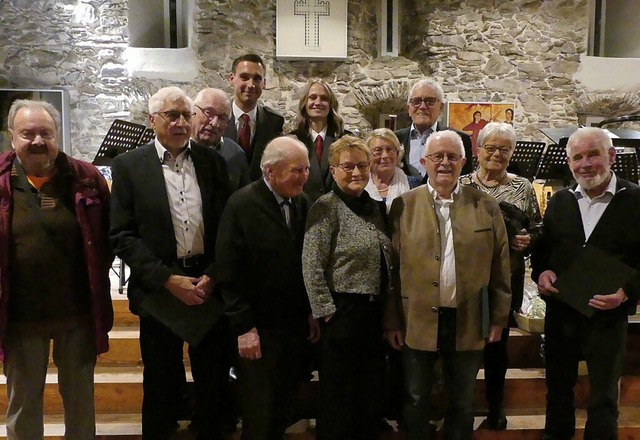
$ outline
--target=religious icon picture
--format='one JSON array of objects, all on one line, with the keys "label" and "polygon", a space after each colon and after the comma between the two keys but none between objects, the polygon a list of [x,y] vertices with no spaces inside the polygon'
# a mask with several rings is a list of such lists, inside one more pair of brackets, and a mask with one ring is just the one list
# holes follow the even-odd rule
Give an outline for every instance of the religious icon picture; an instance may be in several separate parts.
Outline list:
[{"label": "religious icon picture", "polygon": [[476,143],[479,132],[488,122],[504,122],[513,125],[515,104],[511,103],[471,102],[448,102],[447,125],[458,130],[465,132],[471,136],[473,153],[473,157],[477,156],[477,150]]}]

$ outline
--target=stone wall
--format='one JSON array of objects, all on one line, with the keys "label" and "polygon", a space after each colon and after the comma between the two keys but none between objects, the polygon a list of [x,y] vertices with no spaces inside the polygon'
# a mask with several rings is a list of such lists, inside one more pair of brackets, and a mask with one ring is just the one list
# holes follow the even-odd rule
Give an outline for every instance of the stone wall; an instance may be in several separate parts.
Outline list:
[{"label": "stone wall", "polygon": [[262,98],[285,115],[290,124],[293,120],[300,89],[310,77],[321,76],[331,83],[341,102],[341,111],[349,129],[364,132],[377,123],[377,113],[404,113],[408,86],[423,75],[430,75],[442,82],[448,100],[481,101],[510,101],[516,103],[516,126],[521,139],[543,139],[538,128],[553,125],[576,125],[576,101],[581,93],[580,85],[571,78],[579,66],[579,55],[586,52],[588,29],[588,0],[402,0],[401,54],[397,57],[377,57],[377,0],[350,0],[348,6],[348,60],[343,62],[280,61],[275,59],[275,0],[195,0],[191,45],[199,65],[197,79],[187,82],[134,76],[128,71],[123,55],[127,46],[127,0],[52,0],[40,1],[0,0],[0,29],[5,42],[0,48],[0,87],[62,87],[70,91],[73,155],[91,160],[114,118],[145,122],[146,99],[160,87],[176,83],[193,95],[204,86],[221,87],[231,92],[226,79],[232,60],[244,52],[256,52],[263,56],[267,64],[267,87]]}]

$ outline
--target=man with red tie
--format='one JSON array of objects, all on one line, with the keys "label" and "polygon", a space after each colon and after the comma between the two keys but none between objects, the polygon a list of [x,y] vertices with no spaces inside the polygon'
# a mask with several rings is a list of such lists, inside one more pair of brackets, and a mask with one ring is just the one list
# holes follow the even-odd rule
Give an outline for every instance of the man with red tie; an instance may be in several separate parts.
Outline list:
[{"label": "man with red tie", "polygon": [[223,136],[234,139],[245,151],[249,164],[251,181],[255,181],[262,177],[262,172],[260,168],[260,160],[267,143],[283,133],[284,117],[273,109],[258,103],[259,99],[266,84],[265,73],[265,65],[261,57],[255,54],[244,54],[233,61],[229,82],[234,89],[234,94],[232,106],[232,114]]}]

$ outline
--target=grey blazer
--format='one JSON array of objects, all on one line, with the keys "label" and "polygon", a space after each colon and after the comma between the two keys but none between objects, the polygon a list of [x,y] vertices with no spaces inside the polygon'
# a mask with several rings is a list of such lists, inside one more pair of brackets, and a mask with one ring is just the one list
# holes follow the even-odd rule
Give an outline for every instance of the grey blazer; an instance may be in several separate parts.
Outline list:
[{"label": "grey blazer", "polygon": [[[389,274],[391,263],[391,242],[386,233],[382,210],[375,210],[372,221],[368,221],[357,215],[332,191],[320,197],[309,211],[302,255],[303,276],[313,315],[317,318],[333,314],[336,310],[331,293],[353,293],[375,295],[380,294],[381,276],[381,264],[385,264]],[[381,262],[381,254],[385,256]]]}]

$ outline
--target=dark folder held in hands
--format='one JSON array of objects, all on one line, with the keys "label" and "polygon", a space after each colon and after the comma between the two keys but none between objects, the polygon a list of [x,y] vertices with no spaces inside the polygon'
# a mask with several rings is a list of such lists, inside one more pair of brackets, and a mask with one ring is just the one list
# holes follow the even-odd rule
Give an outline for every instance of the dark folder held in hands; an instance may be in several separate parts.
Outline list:
[{"label": "dark folder held in hands", "polygon": [[585,244],[566,270],[559,275],[554,285],[559,291],[554,297],[562,301],[587,317],[593,316],[598,310],[588,305],[589,300],[595,295],[605,295],[614,293],[632,278],[637,275],[637,271],[611,255],[590,244]]}]

